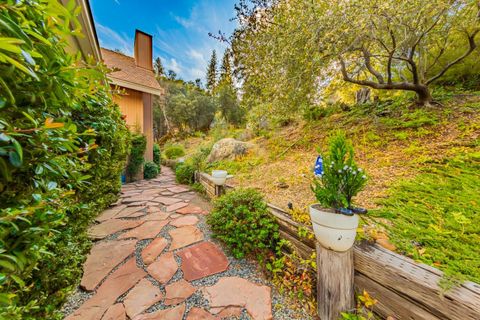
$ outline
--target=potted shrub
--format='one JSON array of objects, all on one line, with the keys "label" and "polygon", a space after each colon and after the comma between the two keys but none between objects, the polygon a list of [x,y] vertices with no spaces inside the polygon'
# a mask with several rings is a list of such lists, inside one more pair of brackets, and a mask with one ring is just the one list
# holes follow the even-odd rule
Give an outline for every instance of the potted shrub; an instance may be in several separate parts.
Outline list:
[{"label": "potted shrub", "polygon": [[319,155],[314,169],[315,177],[312,189],[318,201],[319,202],[310,206],[310,215],[316,237],[320,244],[326,248],[336,251],[345,251],[349,249],[353,246],[359,221],[358,213],[366,213],[365,209],[353,207],[352,198],[365,187],[367,178],[362,169],[357,166],[354,160],[354,151],[352,145],[346,138],[345,134],[341,132],[337,132],[329,141],[329,152],[323,157]]}]

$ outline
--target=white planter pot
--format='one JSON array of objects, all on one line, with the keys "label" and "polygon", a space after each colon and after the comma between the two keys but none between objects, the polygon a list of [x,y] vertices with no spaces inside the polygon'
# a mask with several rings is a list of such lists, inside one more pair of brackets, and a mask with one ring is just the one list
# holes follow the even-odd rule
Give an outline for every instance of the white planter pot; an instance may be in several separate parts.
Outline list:
[{"label": "white planter pot", "polygon": [[356,231],[359,223],[359,219],[358,215],[349,216],[336,213],[333,210],[329,211],[328,209],[322,208],[319,204],[310,205],[310,215],[314,231],[317,241],[324,247],[331,250],[341,252],[346,251],[352,247],[354,243],[356,235]]},{"label": "white planter pot", "polygon": [[226,181],[228,173],[224,170],[213,170],[212,173],[211,178],[212,182],[216,185],[224,185]]}]

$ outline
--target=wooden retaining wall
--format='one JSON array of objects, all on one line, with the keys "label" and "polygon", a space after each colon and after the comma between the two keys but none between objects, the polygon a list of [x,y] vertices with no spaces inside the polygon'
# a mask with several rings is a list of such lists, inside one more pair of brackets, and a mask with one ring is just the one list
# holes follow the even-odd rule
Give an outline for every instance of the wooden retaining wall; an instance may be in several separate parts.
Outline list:
[{"label": "wooden retaining wall", "polygon": [[[362,293],[364,289],[379,302],[374,306],[374,312],[382,318],[392,317],[396,319],[461,320],[480,320],[480,285],[472,282],[466,282],[459,286],[444,293],[438,284],[443,274],[440,270],[423,264],[374,244],[361,243],[354,246],[355,290]],[[311,226],[302,225],[292,220],[288,214],[279,207],[269,204],[270,211],[278,222],[281,237],[290,241],[300,256],[308,259],[315,250],[315,241],[298,236],[299,227],[306,228],[313,232]],[[205,187],[208,196],[213,198],[233,187],[228,185],[223,188],[216,187],[210,180],[208,174],[202,173],[196,173],[196,179]]]}]

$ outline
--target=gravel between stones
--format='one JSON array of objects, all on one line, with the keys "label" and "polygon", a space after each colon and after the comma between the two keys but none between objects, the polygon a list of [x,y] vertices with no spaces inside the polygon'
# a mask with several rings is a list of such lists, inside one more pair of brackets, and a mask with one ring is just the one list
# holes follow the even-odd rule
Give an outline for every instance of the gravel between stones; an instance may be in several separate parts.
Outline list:
[{"label": "gravel between stones", "polygon": [[[229,268],[224,272],[216,274],[197,280],[191,282],[192,285],[197,288],[197,291],[185,301],[186,307],[185,318],[191,308],[197,307],[209,309],[209,304],[200,291],[201,287],[214,285],[221,277],[228,277],[237,276],[258,284],[270,286],[272,289],[272,309],[274,319],[282,320],[293,319],[313,319],[310,315],[303,310],[294,310],[289,308],[291,304],[286,296],[279,293],[275,288],[264,276],[256,262],[243,259],[237,259],[230,255],[228,249],[220,242],[213,238],[210,230],[205,221],[206,216],[198,214],[199,220],[197,227],[203,232],[205,241],[210,241],[218,245],[225,253],[229,262]],[[86,292],[78,287],[62,308],[62,312],[66,316],[72,313],[94,294]],[[146,271],[146,266],[143,262],[141,256],[141,251],[153,240],[138,240],[135,252],[136,261],[138,266]],[[196,194],[195,198],[191,199],[191,203],[206,209],[210,210],[211,205]],[[183,278],[183,273],[180,268],[181,258],[175,255],[179,268],[168,284],[178,281]],[[147,311],[148,312],[170,308],[172,306],[166,306],[162,301],[150,307]],[[176,228],[166,225],[158,235],[172,241],[168,231]],[[157,286],[165,295],[165,287],[157,282],[153,277],[147,275],[147,279]],[[251,319],[245,309],[239,318],[230,318],[245,320]],[[123,232],[118,232],[100,241],[115,239]],[[128,260],[128,258],[111,271],[109,275],[115,271]],[[116,301],[121,303],[129,291],[128,291]],[[174,251],[174,253],[189,247],[187,246]],[[163,212],[166,206],[159,205]],[[169,249],[169,245],[164,250],[166,253]]]}]

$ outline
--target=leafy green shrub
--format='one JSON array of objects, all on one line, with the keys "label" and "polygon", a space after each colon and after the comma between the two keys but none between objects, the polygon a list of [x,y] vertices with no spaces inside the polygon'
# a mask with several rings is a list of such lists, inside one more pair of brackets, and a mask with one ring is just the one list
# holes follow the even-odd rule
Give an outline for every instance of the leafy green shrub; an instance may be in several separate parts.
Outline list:
[{"label": "leafy green shrub", "polygon": [[273,251],[279,238],[278,225],[275,220],[270,214],[262,195],[255,189],[239,189],[229,192],[217,200],[214,205],[214,209],[211,214],[206,218],[211,227],[215,237],[220,239],[225,242],[232,252],[235,257],[241,258],[247,254],[254,253],[261,253],[266,250]]},{"label": "leafy green shrub", "polygon": [[176,159],[185,155],[185,151],[183,146],[175,144],[176,145],[169,145],[165,147],[164,152],[166,158],[169,159]]},{"label": "leafy green shrub", "polygon": [[175,169],[176,180],[178,183],[185,184],[189,185],[194,183],[195,178],[194,180],[195,169],[191,164],[185,163],[178,163]]},{"label": "leafy green shrub", "polygon": [[156,178],[159,173],[159,169],[158,165],[154,162],[146,162],[144,165],[144,179],[151,179]]},{"label": "leafy green shrub", "polygon": [[135,134],[132,138],[130,153],[126,170],[129,181],[133,181],[138,173],[139,173],[144,163],[144,155],[146,148],[146,136],[139,134]]},{"label": "leafy green shrub", "polygon": [[362,169],[357,166],[354,160],[354,152],[353,147],[343,132],[337,132],[331,138],[329,142],[329,151],[327,155],[320,159],[315,171],[316,177],[312,189],[316,198],[322,206],[329,208],[351,208],[352,204],[352,198],[363,189],[366,183],[366,177]]},{"label": "leafy green shrub", "polygon": [[155,143],[153,146],[153,161],[160,169],[161,163],[161,150],[158,144]]},{"label": "leafy green shrub", "polygon": [[85,230],[97,213],[116,200],[121,187],[119,177],[125,163],[130,135],[118,107],[113,102],[105,74],[106,68],[88,62],[80,63],[77,58],[66,53],[67,39],[79,30],[70,31],[70,27],[79,23],[72,14],[73,8],[66,9],[57,1],[8,1],[0,6],[0,33],[3,37],[0,52],[1,87],[0,92],[0,224],[0,319],[59,319],[63,317],[58,310],[69,292],[75,288],[81,275],[81,266],[91,245]]}]

